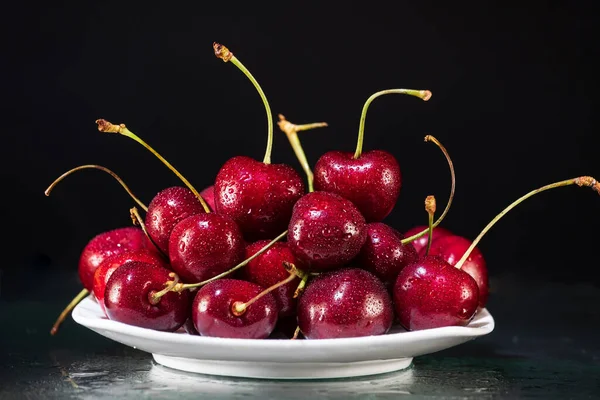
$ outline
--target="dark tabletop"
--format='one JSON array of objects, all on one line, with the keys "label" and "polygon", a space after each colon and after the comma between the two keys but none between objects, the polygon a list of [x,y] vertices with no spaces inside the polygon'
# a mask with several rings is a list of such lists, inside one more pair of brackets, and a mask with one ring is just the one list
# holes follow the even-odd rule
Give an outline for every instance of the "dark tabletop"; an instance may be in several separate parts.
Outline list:
[{"label": "dark tabletop", "polygon": [[16,287],[5,280],[1,283],[5,294],[0,297],[0,358],[0,399],[37,399],[149,398],[156,399],[181,398],[205,399],[358,398],[395,398],[400,394],[410,394],[420,398],[549,398],[572,399],[600,398],[600,342],[597,327],[600,320],[600,287],[590,284],[523,281],[511,275],[492,278],[493,292],[487,306],[497,322],[495,330],[490,334],[448,350],[416,358],[409,369],[400,372],[363,378],[321,381],[273,381],[215,377],[183,373],[157,365],[148,354],[109,340],[68,319],[56,336],[49,336],[49,329],[57,315],[70,298],[80,290],[76,275],[63,273],[41,275],[38,287]]}]

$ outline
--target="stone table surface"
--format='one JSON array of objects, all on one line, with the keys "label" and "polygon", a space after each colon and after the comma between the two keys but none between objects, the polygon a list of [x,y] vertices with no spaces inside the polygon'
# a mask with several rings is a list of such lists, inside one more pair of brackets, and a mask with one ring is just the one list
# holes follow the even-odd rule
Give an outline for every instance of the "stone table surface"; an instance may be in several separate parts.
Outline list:
[{"label": "stone table surface", "polygon": [[492,278],[493,291],[487,307],[496,320],[496,328],[491,334],[444,351],[415,358],[412,366],[405,371],[362,378],[319,381],[276,381],[227,378],[179,372],[156,364],[148,354],[109,340],[68,319],[56,336],[49,336],[49,329],[57,315],[70,298],[80,290],[76,278],[58,274],[44,277],[42,288],[17,296],[18,287],[0,298],[0,399],[176,399],[314,399],[318,398],[361,399],[397,398],[401,395],[411,395],[416,398],[453,399],[519,398],[600,399],[600,335],[597,329],[600,325],[600,288],[590,284],[574,284],[522,281],[511,275]]}]

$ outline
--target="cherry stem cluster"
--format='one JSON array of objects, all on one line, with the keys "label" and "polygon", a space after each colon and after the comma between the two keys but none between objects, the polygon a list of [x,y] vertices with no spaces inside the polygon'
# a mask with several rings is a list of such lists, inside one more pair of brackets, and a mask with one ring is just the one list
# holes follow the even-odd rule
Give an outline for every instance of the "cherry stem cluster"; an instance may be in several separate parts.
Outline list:
[{"label": "cherry stem cluster", "polygon": [[165,288],[158,292],[151,292],[149,295],[149,300],[151,304],[155,305],[159,303],[162,296],[163,296],[172,290],[177,284],[179,280],[179,278],[177,274],[173,272],[171,272],[170,274],[169,272],[169,277],[174,279],[172,281],[168,281]]},{"label": "cherry stem cluster", "polygon": [[428,134],[425,138],[425,142],[432,142],[437,145],[444,155],[448,163],[451,176],[451,188],[449,198],[445,208],[443,212],[437,220],[431,227],[424,230],[416,234],[402,240],[402,244],[407,244],[427,234],[434,228],[438,226],[443,220],[445,218],[451,207],[455,192],[456,182],[454,166],[449,154],[443,145],[434,137]]},{"label": "cherry stem cluster", "polygon": [[184,176],[156,151],[149,145],[135,134],[128,129],[125,124],[116,125],[103,119],[98,119],[96,122],[98,126],[98,130],[101,132],[116,133],[134,140],[135,141],[143,146],[155,156],[177,176],[192,192],[199,200],[206,213],[211,213],[209,206],[199,193],[194,187]]},{"label": "cherry stem cluster", "polygon": [[363,107],[360,119],[358,135],[357,146],[355,151],[354,158],[357,159],[361,156],[363,145],[366,116],[369,106],[373,100],[383,95],[392,94],[403,94],[417,97],[427,102],[431,98],[432,94],[429,90],[400,89],[388,89],[386,90],[380,91],[373,94],[367,99]]},{"label": "cherry stem cluster", "polygon": [[271,110],[266,95],[257,81],[250,72],[233,54],[228,48],[221,44],[215,42],[213,45],[213,49],[216,57],[219,58],[225,62],[230,62],[243,72],[246,77],[253,83],[263,102],[266,111],[268,131],[267,144],[265,153],[263,163],[267,164],[271,164],[271,156],[273,144],[273,119]]},{"label": "cherry stem cluster", "polygon": [[313,186],[314,177],[297,133],[300,131],[304,131],[322,127],[326,127],[329,125],[325,122],[321,122],[298,125],[292,123],[286,120],[285,116],[278,114],[279,119],[278,126],[286,135],[294,152],[302,167],[307,177],[308,189],[309,193],[314,191],[314,184]]},{"label": "cherry stem cluster", "polygon": [[432,242],[433,228],[434,215],[436,211],[436,201],[434,196],[431,195],[426,197],[425,204],[425,208],[428,214],[428,242],[425,255],[429,255],[430,250]]},{"label": "cherry stem cluster", "polygon": [[590,187],[600,195],[600,183],[594,178],[590,176],[582,176],[553,183],[534,190],[526,194],[513,202],[494,218],[489,223],[473,241],[470,246],[460,259],[455,265],[456,268],[460,269],[465,262],[469,257],[474,248],[477,246],[481,239],[491,228],[495,223],[499,221],[502,217],[519,204],[525,200],[535,195],[544,191],[560,187],[575,185],[582,187]]},{"label": "cherry stem cluster", "polygon": [[53,181],[45,191],[45,195],[49,196],[52,191],[57,184],[65,178],[75,172],[85,169],[96,169],[105,172],[113,177],[126,191],[133,200],[145,211],[147,211],[147,206],[142,202],[134,195],[130,189],[118,175],[111,170],[105,167],[99,165],[91,164],[79,166],[67,171]]}]

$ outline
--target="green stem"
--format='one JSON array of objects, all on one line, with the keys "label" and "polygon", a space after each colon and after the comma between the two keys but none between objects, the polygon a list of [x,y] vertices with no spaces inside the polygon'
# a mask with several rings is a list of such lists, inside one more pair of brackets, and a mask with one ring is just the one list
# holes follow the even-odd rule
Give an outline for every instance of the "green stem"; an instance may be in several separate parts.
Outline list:
[{"label": "green stem", "polygon": [[145,211],[147,211],[147,206],[136,197],[129,188],[119,176],[108,168],[98,165],[81,165],[70,170],[64,173],[60,176],[53,182],[49,186],[44,192],[46,196],[49,196],[51,192],[58,183],[69,175],[77,171],[85,169],[97,169],[106,172],[119,182],[133,200]]},{"label": "green stem", "polygon": [[182,284],[177,287],[177,291],[195,288],[203,286],[213,281],[217,280],[226,276],[247,265],[251,261],[267,250],[271,247],[278,241],[282,239],[286,236],[288,231],[286,230],[274,239],[268,243],[257,252],[234,267],[229,270],[207,280],[198,283],[188,284]]},{"label": "green stem", "polygon": [[216,56],[225,62],[230,61],[239,69],[243,72],[246,77],[252,82],[259,94],[263,102],[266,111],[268,128],[268,134],[267,145],[263,161],[266,165],[271,163],[271,156],[273,144],[273,121],[271,109],[265,94],[257,81],[246,67],[224,46],[215,42],[213,46]]},{"label": "green stem", "polygon": [[390,94],[404,94],[413,96],[418,97],[425,101],[429,100],[432,94],[429,90],[400,89],[389,89],[381,91],[375,93],[368,98],[363,107],[360,120],[357,145],[354,157],[356,159],[360,157],[362,153],[366,115],[369,106],[373,100],[380,96]]},{"label": "green stem", "polygon": [[103,119],[99,119],[95,121],[98,125],[98,130],[102,132],[116,133],[132,139],[143,146],[155,156],[177,176],[190,190],[197,197],[206,213],[211,213],[209,206],[199,193],[187,179],[176,170],[173,166],[148,144],[131,131],[123,124],[115,125]]},{"label": "green stem", "polygon": [[436,209],[436,201],[434,196],[428,196],[425,201],[425,207],[428,214],[428,232],[429,230],[428,238],[428,242],[425,255],[429,255],[430,250],[432,241],[433,229],[433,224],[434,216]]},{"label": "green stem", "polygon": [[456,183],[454,166],[449,154],[443,145],[434,137],[428,134],[425,138],[425,142],[432,142],[438,146],[445,156],[449,166],[451,177],[451,188],[449,198],[445,208],[443,212],[437,220],[431,227],[424,230],[416,234],[402,240],[402,244],[410,243],[415,240],[429,233],[433,229],[439,225],[444,219],[449,211],[454,197]]},{"label": "green stem", "polygon": [[282,114],[278,114],[279,120],[278,125],[280,128],[286,135],[294,152],[302,167],[307,177],[308,189],[309,193],[314,191],[314,176],[307,159],[302,146],[297,132],[328,126],[329,125],[325,122],[314,123],[299,125],[294,124],[286,120]]},{"label": "green stem", "polygon": [[231,309],[232,313],[236,316],[240,316],[246,312],[247,308],[264,296],[269,293],[286,284],[292,281],[298,277],[293,271],[287,278],[275,284],[264,290],[260,293],[248,301],[244,302],[237,301],[232,304]]},{"label": "green stem", "polygon": [[51,335],[55,335],[57,332],[60,326],[70,312],[74,309],[76,305],[84,299],[89,293],[88,289],[83,289],[67,306],[61,313],[55,322],[50,331]]},{"label": "green stem", "polygon": [[470,246],[460,259],[455,265],[456,268],[460,269],[464,263],[468,258],[473,250],[478,244],[483,236],[488,232],[495,223],[499,221],[502,217],[519,204],[525,200],[541,192],[556,188],[575,184],[581,187],[590,187],[600,195],[600,184],[593,177],[587,176],[583,176],[554,183],[541,187],[530,192],[516,200],[507,207],[493,219],[488,224],[481,232],[471,244]]},{"label": "green stem", "polygon": [[130,216],[134,225],[139,225],[145,235],[155,248],[163,257],[167,261],[169,260],[168,255],[164,253],[149,234],[145,225],[144,221],[136,207],[132,207],[130,210]]}]

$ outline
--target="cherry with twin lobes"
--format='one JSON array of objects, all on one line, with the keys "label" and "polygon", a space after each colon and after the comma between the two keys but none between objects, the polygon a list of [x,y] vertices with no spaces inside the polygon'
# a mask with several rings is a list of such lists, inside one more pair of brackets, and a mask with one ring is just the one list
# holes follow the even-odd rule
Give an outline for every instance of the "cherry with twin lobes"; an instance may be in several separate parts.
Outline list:
[{"label": "cherry with twin lobes", "polygon": [[521,197],[490,222],[473,242],[438,226],[449,210],[454,193],[455,179],[452,163],[444,147],[432,136],[425,137],[443,151],[448,161],[452,177],[452,190],[445,210],[434,224],[435,199],[430,195],[425,203],[430,225],[417,227],[403,234],[381,221],[393,210],[400,192],[401,178],[399,164],[392,154],[382,150],[362,151],[366,114],[369,104],[380,95],[398,93],[429,99],[431,92],[406,89],[390,89],[375,93],[366,102],[360,119],[358,144],[354,154],[336,151],[326,153],[316,162],[313,176],[296,132],[328,125],[324,123],[301,125],[291,124],[280,114],[279,128],[286,133],[307,177],[306,186],[294,168],[284,164],[271,164],[273,124],[270,108],[263,91],[252,75],[226,47],[215,43],[213,47],[217,57],[238,67],[255,86],[265,106],[268,125],[267,149],[262,162],[246,156],[234,156],[221,167],[213,184],[199,192],[165,159],[123,124],[115,125],[103,120],[97,120],[99,130],[129,137],[149,150],[181,179],[185,186],[167,188],[159,192],[146,207],[112,171],[97,165],[79,166],[62,175],[47,189],[47,195],[57,183],[70,173],[86,168],[100,169],[112,175],[146,214],[142,219],[136,206],[130,210],[136,227],[120,228],[97,235],[86,245],[80,259],[79,272],[84,289],[62,313],[51,333],[77,303],[91,291],[109,319],[154,330],[175,331],[185,326],[186,332],[208,336],[262,339],[270,337],[280,318],[297,316],[297,329],[292,338],[322,339],[386,334],[391,327],[395,316],[407,331],[466,325],[486,303],[489,292],[486,263],[476,246],[484,234],[507,212],[522,201],[542,191],[568,185],[588,186],[600,192],[600,184],[592,177],[580,177],[544,186]]}]

